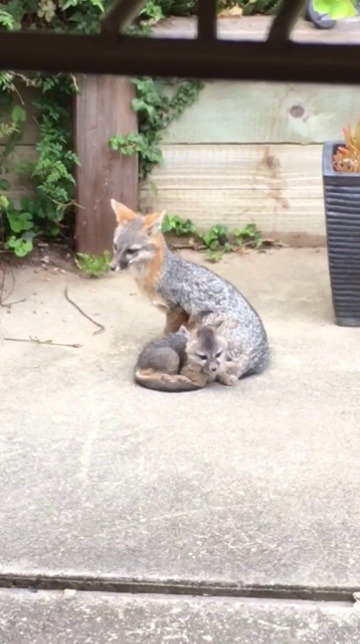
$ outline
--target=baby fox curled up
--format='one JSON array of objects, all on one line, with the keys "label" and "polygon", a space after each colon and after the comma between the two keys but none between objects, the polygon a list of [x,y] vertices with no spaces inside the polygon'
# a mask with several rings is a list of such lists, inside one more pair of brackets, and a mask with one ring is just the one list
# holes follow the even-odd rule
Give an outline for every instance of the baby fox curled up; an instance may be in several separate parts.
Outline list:
[{"label": "baby fox curled up", "polygon": [[266,333],[259,315],[241,293],[231,284],[209,269],[186,260],[168,249],[161,231],[161,224],[165,212],[143,216],[134,212],[112,198],[111,205],[116,217],[117,224],[114,234],[114,250],[111,268],[115,270],[130,268],[140,289],[152,301],[154,305],[165,312],[166,316],[165,334],[176,333],[190,318],[195,319],[204,311],[208,312],[203,324],[212,326],[222,319],[221,335],[227,343],[227,359],[234,364],[233,376],[237,379],[250,374],[262,372],[267,366],[269,353]]},{"label": "baby fox curled up", "polygon": [[141,350],[136,363],[134,375],[135,382],[147,388],[170,392],[190,391],[202,388],[209,382],[216,380],[227,385],[235,385],[237,381],[236,376],[232,375],[233,364],[226,361],[227,341],[219,335],[217,326],[221,326],[221,322],[216,326],[203,325],[199,322],[187,328],[183,325],[178,332],[174,332],[150,342]]}]

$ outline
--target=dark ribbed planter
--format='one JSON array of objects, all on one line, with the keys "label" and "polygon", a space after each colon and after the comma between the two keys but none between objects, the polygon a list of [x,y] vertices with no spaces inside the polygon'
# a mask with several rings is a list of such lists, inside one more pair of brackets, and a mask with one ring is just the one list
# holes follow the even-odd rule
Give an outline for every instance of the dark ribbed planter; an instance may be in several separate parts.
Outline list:
[{"label": "dark ribbed planter", "polygon": [[329,267],[333,304],[336,324],[344,326],[360,326],[360,174],[336,172],[333,168],[332,155],[339,145],[344,145],[344,142],[325,142],[323,148],[323,178]]}]

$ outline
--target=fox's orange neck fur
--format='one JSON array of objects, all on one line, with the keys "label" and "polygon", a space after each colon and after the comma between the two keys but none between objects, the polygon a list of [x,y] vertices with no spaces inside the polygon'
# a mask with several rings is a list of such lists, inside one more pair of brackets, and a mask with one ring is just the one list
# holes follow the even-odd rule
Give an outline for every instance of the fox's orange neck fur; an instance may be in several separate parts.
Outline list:
[{"label": "fox's orange neck fur", "polygon": [[153,301],[159,298],[156,292],[156,288],[161,276],[165,251],[165,242],[162,233],[160,232],[154,234],[151,239],[156,248],[155,255],[136,270],[135,278],[140,289],[145,294]]}]

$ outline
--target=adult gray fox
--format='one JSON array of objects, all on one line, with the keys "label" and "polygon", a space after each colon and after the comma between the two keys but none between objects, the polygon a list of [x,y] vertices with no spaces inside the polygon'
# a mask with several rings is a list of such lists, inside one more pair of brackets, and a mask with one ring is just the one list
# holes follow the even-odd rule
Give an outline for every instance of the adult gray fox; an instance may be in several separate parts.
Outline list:
[{"label": "adult gray fox", "polygon": [[182,325],[178,331],[153,340],[144,346],[139,355],[135,366],[134,375],[135,382],[144,387],[169,392],[178,392],[191,391],[202,388],[209,382],[217,380],[222,383],[228,385],[236,384],[237,379],[233,374],[234,364],[227,361],[227,343],[217,329],[222,326],[221,320],[216,326],[202,325],[200,319],[186,327]]},{"label": "adult gray fox", "polygon": [[111,263],[112,270],[131,268],[140,290],[147,295],[154,305],[165,312],[167,321],[165,329],[166,334],[178,331],[181,325],[205,311],[209,312],[202,321],[206,325],[216,324],[220,318],[223,323],[222,335],[228,343],[227,356],[236,366],[235,375],[237,379],[248,375],[262,372],[267,367],[269,352],[267,338],[263,324],[258,314],[246,299],[233,285],[207,268],[188,261],[168,248],[161,232],[161,225],[165,212],[143,216],[131,210],[124,205],[112,199],[111,205],[116,217],[117,225],[114,234],[113,259]]}]

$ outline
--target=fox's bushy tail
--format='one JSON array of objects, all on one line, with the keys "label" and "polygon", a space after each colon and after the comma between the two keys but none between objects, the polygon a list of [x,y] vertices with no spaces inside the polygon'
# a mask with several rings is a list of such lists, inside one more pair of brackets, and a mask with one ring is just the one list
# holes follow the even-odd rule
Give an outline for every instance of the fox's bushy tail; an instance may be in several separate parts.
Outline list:
[{"label": "fox's bushy tail", "polygon": [[134,379],[137,384],[143,387],[154,390],[172,393],[194,391],[202,388],[202,386],[197,385],[187,378],[178,374],[171,375],[149,369],[145,370],[137,369],[134,374]]}]

